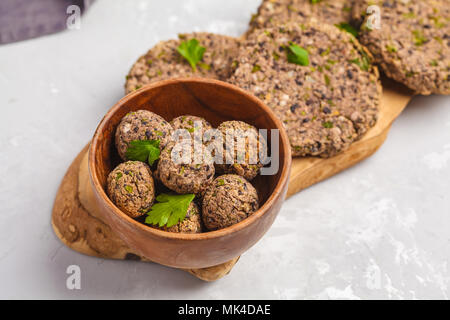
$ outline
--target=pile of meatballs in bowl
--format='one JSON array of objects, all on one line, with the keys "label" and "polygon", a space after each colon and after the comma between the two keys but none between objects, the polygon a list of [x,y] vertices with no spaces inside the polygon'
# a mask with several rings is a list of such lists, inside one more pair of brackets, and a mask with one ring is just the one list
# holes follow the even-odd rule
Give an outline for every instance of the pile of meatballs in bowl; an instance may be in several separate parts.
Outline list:
[{"label": "pile of meatballs in bowl", "polygon": [[[89,149],[89,176],[99,217],[137,254],[146,259],[169,266],[180,268],[201,268],[221,264],[239,256],[257,242],[269,229],[279,211],[287,191],[291,160],[289,141],[280,121],[259,99],[235,86],[217,80],[194,78],[161,81],[144,87],[122,98],[105,116],[97,128]],[[271,166],[276,155],[276,171],[269,175],[262,175],[261,171]],[[227,141],[230,132],[235,143],[230,146]],[[274,144],[278,147],[276,154],[272,154]],[[260,129],[267,129],[267,135],[261,133]],[[270,155],[267,160],[260,155]]]},{"label": "pile of meatballs in bowl", "polygon": [[[222,122],[217,128],[217,134],[206,119],[192,115],[184,115],[174,118],[169,122],[159,115],[148,110],[138,110],[127,113],[121,120],[115,132],[115,145],[122,162],[111,171],[107,180],[107,194],[114,204],[130,217],[135,218],[147,216],[143,223],[168,232],[191,233],[199,233],[229,227],[247,218],[259,208],[259,199],[257,189],[250,183],[258,174],[263,165],[257,154],[261,151],[266,154],[267,147],[265,139],[254,126],[242,121],[234,120]],[[149,161],[145,151],[152,148],[158,156]],[[223,152],[218,161],[214,161],[212,155],[218,149]],[[228,132],[233,139],[232,150],[226,145]],[[184,210],[177,218],[171,218],[173,211]],[[167,204],[163,207],[154,205],[159,202]],[[236,161],[226,161],[227,156]],[[250,162],[253,153],[255,162]],[[219,143],[216,139],[217,135],[221,138]],[[200,155],[199,159],[194,159],[196,155]]]}]

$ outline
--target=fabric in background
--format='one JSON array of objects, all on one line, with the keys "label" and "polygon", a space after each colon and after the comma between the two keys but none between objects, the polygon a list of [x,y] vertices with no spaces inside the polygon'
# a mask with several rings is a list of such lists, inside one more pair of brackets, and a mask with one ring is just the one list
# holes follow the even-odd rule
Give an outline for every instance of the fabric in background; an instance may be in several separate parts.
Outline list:
[{"label": "fabric in background", "polygon": [[0,0],[0,44],[3,44],[20,41],[58,32],[66,29],[66,22],[69,15],[65,12],[70,5],[78,5],[83,13],[95,0]]}]

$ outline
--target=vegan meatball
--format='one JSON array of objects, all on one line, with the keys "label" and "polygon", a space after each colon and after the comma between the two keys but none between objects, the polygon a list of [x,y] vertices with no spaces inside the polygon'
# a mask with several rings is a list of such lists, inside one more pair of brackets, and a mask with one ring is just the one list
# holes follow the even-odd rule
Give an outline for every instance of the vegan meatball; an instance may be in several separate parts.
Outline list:
[{"label": "vegan meatball", "polygon": [[[214,178],[215,170],[211,156],[208,155],[203,145],[200,145],[203,151],[203,157],[197,161],[193,155],[198,154],[194,148],[194,144],[184,144],[190,152],[189,161],[179,161],[178,156],[182,157],[181,148],[178,154],[176,149],[175,152],[172,152],[175,146],[181,146],[181,143],[170,142],[167,146],[161,153],[157,169],[157,177],[166,187],[180,194],[189,194],[187,193],[201,194],[209,183],[211,183]],[[190,162],[187,164],[184,162]]]},{"label": "vegan meatball", "polygon": [[[184,129],[188,131],[192,137],[199,137],[203,138],[204,133],[212,128],[211,124],[203,118],[195,116],[189,115],[184,115],[173,119],[170,123],[174,131],[181,129]],[[201,135],[196,133],[201,129]]]},{"label": "vegan meatball", "polygon": [[110,174],[107,179],[107,192],[110,199],[122,210],[130,217],[135,218],[145,214],[151,207],[155,199],[155,190],[153,177],[149,166],[142,162],[136,161],[130,161],[119,164]]},{"label": "vegan meatball", "polygon": [[166,227],[158,228],[167,232],[180,233],[188,233],[186,234],[201,233],[202,231],[202,225],[201,218],[198,206],[193,202],[191,202],[188,208],[185,219],[177,224],[168,228]]},{"label": "vegan meatball", "polygon": [[[249,180],[251,180],[258,175],[260,168],[263,167],[259,154],[259,150],[263,150],[267,151],[267,144],[265,140],[254,126],[241,121],[228,121],[220,124],[218,130],[222,133],[223,145],[223,163],[221,164],[216,163],[216,171],[222,173],[235,173]],[[227,149],[227,134],[233,135],[234,145],[232,150],[230,145]],[[227,164],[227,159],[232,160],[233,164]]]},{"label": "vegan meatball", "polygon": [[172,129],[171,125],[160,116],[147,110],[140,110],[128,113],[121,121],[117,128],[115,137],[116,147],[121,158],[127,161],[126,153],[130,143],[135,140],[159,140],[161,149],[165,147],[170,140],[173,129]]},{"label": "vegan meatball", "polygon": [[255,188],[244,178],[240,176],[232,174],[228,174],[217,177],[210,185],[207,189],[203,198],[202,205],[202,216],[205,227],[209,230],[215,230],[225,228],[235,224],[245,219],[259,208],[258,194]]}]

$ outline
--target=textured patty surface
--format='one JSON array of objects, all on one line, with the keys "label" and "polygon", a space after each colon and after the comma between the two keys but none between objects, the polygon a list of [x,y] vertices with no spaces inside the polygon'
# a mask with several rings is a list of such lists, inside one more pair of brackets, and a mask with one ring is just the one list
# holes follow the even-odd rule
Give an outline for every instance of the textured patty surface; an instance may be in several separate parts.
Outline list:
[{"label": "textured patty surface", "polygon": [[161,150],[170,141],[173,130],[170,124],[160,116],[147,110],[140,110],[128,113],[125,117],[123,117],[116,130],[115,139],[116,148],[120,156],[123,160],[127,160],[126,153],[131,142],[135,140],[159,140]]},{"label": "textured patty surface", "polygon": [[202,216],[205,227],[209,230],[215,230],[225,228],[235,224],[245,219],[256,211],[259,207],[258,193],[251,183],[244,178],[240,176],[232,174],[228,174],[217,177],[211,184],[206,191],[202,201]]},{"label": "textured patty surface", "polygon": [[108,195],[113,202],[130,217],[138,217],[144,214],[149,210],[153,203],[155,198],[155,191],[154,182],[151,171],[148,165],[138,161],[129,161],[120,164],[108,175],[107,184],[107,191]]},{"label": "textured patty surface", "polygon": [[[249,181],[255,178],[263,166],[260,156],[260,151],[265,150],[265,154],[267,154],[267,144],[265,140],[255,127],[242,121],[228,121],[221,123],[217,129],[222,133],[223,147],[223,160],[221,164],[216,164],[217,171],[223,173],[233,173],[244,177]],[[227,145],[228,139],[234,139],[233,140],[233,148]],[[233,163],[227,163],[227,159],[231,162]]]},{"label": "textured patty surface", "polygon": [[[230,82],[253,93],[271,107],[283,122],[289,136],[294,156],[315,156],[328,157],[346,149],[353,142],[358,139],[371,127],[376,123],[381,94],[381,88],[377,69],[370,65],[370,58],[354,37],[333,26],[311,22],[305,25],[291,23],[253,32],[242,46],[237,59],[238,63]],[[309,52],[309,65],[303,66],[288,62],[287,55],[287,47],[293,43]]]},{"label": "textured patty surface", "polygon": [[[145,85],[154,82],[179,77],[203,77],[224,80],[229,77],[231,70],[231,66],[239,46],[239,42],[237,39],[227,36],[209,33],[193,33],[189,34],[179,35],[179,40],[173,40],[163,41],[159,43],[152,48],[133,65],[128,75],[125,87],[127,94]],[[195,73],[188,62],[178,53],[177,48],[183,41],[187,41],[194,38],[197,39],[202,47],[206,48],[202,61],[202,66],[198,67]]]},{"label": "textured patty surface", "polygon": [[[175,118],[170,121],[170,123],[173,129],[175,134],[179,132],[176,130],[187,130],[192,139],[204,139],[204,135],[207,131],[212,129],[211,124],[205,119],[197,116],[189,115],[184,115]],[[184,135],[179,135],[180,139],[184,137]]]},{"label": "textured patty surface", "polygon": [[348,23],[351,19],[353,0],[324,0],[314,3],[310,0],[263,0],[256,15],[252,19],[250,25],[251,29],[258,28],[263,28],[273,26],[280,23],[285,23],[289,21],[302,22],[308,21],[311,18],[315,18],[320,21],[332,24]]},{"label": "textured patty surface", "polygon": [[194,148],[193,144],[186,144],[186,146],[190,152],[189,164],[179,163],[176,158],[173,158],[172,152],[177,143],[171,141],[161,153],[157,169],[157,175],[160,181],[168,188],[180,194],[184,194],[191,193],[198,194],[202,193],[207,186],[211,183],[214,178],[215,170],[212,159],[208,158],[206,151],[203,158],[199,158],[197,162],[195,160],[195,155],[199,155],[205,148],[201,145],[199,147],[200,151],[195,149]]},{"label": "textured patty surface", "polygon": [[[360,40],[371,52],[385,74],[389,77],[404,84],[419,94],[450,94],[450,0],[360,0],[354,8],[353,16],[357,20],[364,20],[361,29]],[[368,30],[367,25],[368,20],[372,21],[373,17],[366,16],[366,11],[369,5],[378,5],[381,11],[381,29]]]}]

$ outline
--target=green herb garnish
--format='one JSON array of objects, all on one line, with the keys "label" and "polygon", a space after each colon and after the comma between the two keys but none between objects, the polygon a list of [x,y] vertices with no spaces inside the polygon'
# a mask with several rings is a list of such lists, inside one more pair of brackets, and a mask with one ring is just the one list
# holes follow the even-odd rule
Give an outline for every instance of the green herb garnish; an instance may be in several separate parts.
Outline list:
[{"label": "green herb garnish", "polygon": [[386,49],[389,51],[387,52],[394,53],[398,51],[396,47],[392,45],[386,45]]},{"label": "green herb garnish", "polygon": [[405,75],[408,79],[409,78],[414,77],[417,73],[413,71],[407,71]]},{"label": "green herb garnish", "polygon": [[328,59],[327,62],[328,63],[332,65],[334,65],[338,62],[336,60]]},{"label": "green herb garnish", "polygon": [[288,62],[303,66],[308,66],[309,64],[309,56],[308,51],[304,49],[293,43],[289,43],[291,44],[287,46],[288,52],[287,54]]},{"label": "green herb garnish", "polygon": [[322,57],[326,56],[327,55],[332,51],[330,50],[332,49],[328,48],[320,54]]},{"label": "green herb garnish", "polygon": [[131,141],[126,152],[126,158],[129,160],[145,162],[149,162],[148,163],[151,167],[155,161],[159,158],[160,154],[160,150],[159,148],[160,144],[160,140],[135,140]]},{"label": "green herb garnish", "polygon": [[166,52],[164,51],[166,50],[162,50],[157,56],[157,58],[160,58],[164,56]]},{"label": "green herb garnish", "polygon": [[275,50],[272,54],[273,57],[275,61],[278,61],[280,57],[280,56]]},{"label": "green herb garnish", "polygon": [[327,122],[323,122],[322,124],[324,128],[329,128],[327,129],[333,128],[334,125],[333,124],[331,121],[325,121]]},{"label": "green herb garnish", "polygon": [[430,19],[432,20],[437,28],[441,28],[445,27],[446,24],[445,23],[440,21],[440,17],[431,17]]},{"label": "green herb garnish", "polygon": [[330,85],[331,81],[328,75],[326,73],[324,76],[325,83],[328,87]]},{"label": "green herb garnish", "polygon": [[178,52],[188,61],[192,68],[194,72],[197,70],[197,64],[199,64],[202,59],[204,54],[206,50],[206,48],[199,45],[199,41],[196,39],[190,39],[192,40],[182,42],[177,49]]},{"label": "green herb garnish", "polygon": [[199,63],[199,65],[202,69],[206,70],[210,70],[211,68],[211,66],[205,63]]},{"label": "green herb garnish", "polygon": [[261,67],[259,65],[255,64],[253,67],[251,72],[253,73],[257,72],[261,70]]},{"label": "green herb garnish", "polygon": [[402,15],[404,18],[411,19],[415,18],[416,16],[414,12],[407,12],[409,13],[405,13]]},{"label": "green herb garnish", "polygon": [[352,60],[349,60],[349,62],[353,63],[359,66],[361,70],[365,71],[369,71],[371,66],[369,57],[364,53],[362,53],[362,55],[361,59],[357,58]]},{"label": "green herb garnish", "polygon": [[146,224],[158,225],[160,227],[167,226],[165,227],[170,227],[184,220],[186,216],[189,206],[195,197],[194,194],[177,195],[161,194],[156,197],[157,203],[152,206],[149,212],[147,212],[147,216],[145,220]]},{"label": "green herb garnish", "polygon": [[413,33],[414,39],[414,43],[416,46],[420,46],[427,42],[427,40],[424,36],[422,32],[419,30],[415,30],[411,33]]},{"label": "green herb garnish", "polygon": [[355,37],[359,37],[358,36],[359,33],[357,29],[352,26],[348,23],[343,22],[339,24],[334,25],[337,27],[341,30],[345,31],[351,34]]},{"label": "green herb garnish", "polygon": [[350,6],[344,5],[345,6],[341,9],[345,12],[351,12],[352,8]]},{"label": "green herb garnish", "polygon": [[435,40],[438,42],[439,42],[439,44],[443,45],[443,39],[441,37],[437,36],[435,36],[434,39]]}]

